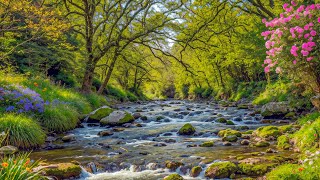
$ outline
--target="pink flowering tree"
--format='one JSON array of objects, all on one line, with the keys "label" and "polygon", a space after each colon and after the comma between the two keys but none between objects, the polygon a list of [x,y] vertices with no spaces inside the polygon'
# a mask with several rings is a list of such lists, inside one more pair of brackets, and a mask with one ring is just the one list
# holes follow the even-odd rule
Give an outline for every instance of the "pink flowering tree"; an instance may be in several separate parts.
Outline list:
[{"label": "pink flowering tree", "polygon": [[281,16],[270,21],[263,19],[263,22],[269,30],[262,32],[262,35],[266,41],[265,44],[267,50],[266,53],[267,55],[263,65],[265,72],[267,73],[274,71],[279,74],[285,74],[302,82],[311,87],[314,92],[320,93],[320,43],[320,4],[298,5],[294,0],[290,4],[286,3],[283,6],[284,12],[279,15]]}]

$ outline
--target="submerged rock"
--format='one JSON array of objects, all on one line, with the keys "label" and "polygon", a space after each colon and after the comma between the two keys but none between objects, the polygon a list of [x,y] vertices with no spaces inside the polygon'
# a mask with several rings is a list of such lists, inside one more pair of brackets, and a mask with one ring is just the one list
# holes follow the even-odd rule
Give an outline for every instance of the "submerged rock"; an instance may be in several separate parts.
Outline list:
[{"label": "submerged rock", "polygon": [[68,134],[70,135],[63,136],[62,139],[63,142],[68,142],[75,141],[76,140],[76,136],[73,134]]},{"label": "submerged rock", "polygon": [[113,135],[113,132],[106,130],[102,131],[101,131],[96,135],[102,136],[100,137],[109,136]]},{"label": "submerged rock", "polygon": [[183,165],[185,165],[181,162],[167,161],[165,163],[165,167],[172,171],[174,171],[179,167]]},{"label": "submerged rock", "polygon": [[238,138],[236,135],[229,135],[224,137],[223,136],[222,141],[235,142],[239,139]]},{"label": "submerged rock", "polygon": [[196,131],[194,127],[189,123],[185,124],[183,127],[182,126],[178,132],[179,135],[191,135],[195,133]]},{"label": "submerged rock", "polygon": [[110,115],[102,119],[101,118],[100,124],[104,126],[104,125],[115,126],[119,126],[124,124],[133,122],[134,121],[134,117],[130,114],[126,112],[122,111],[113,111]]},{"label": "submerged rock", "polygon": [[228,178],[234,173],[237,171],[237,166],[233,163],[228,161],[226,162],[217,162],[212,164],[206,169],[205,173],[205,177],[212,178]]},{"label": "submerged rock", "polygon": [[212,141],[208,141],[203,143],[199,146],[202,147],[213,147],[214,146],[214,142]]}]

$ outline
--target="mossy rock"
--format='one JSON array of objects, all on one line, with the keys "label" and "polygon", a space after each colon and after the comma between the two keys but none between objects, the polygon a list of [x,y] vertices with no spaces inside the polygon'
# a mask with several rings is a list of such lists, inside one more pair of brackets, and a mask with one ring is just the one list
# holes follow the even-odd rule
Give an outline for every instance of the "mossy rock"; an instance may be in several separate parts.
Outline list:
[{"label": "mossy rock", "polygon": [[122,111],[113,111],[110,115],[104,118],[100,121],[100,123],[102,126],[106,125],[113,126],[117,126],[122,125],[128,123],[130,123],[134,121],[134,117],[130,114],[126,112]]},{"label": "mossy rock", "polygon": [[248,175],[249,176],[260,176],[265,174],[276,164],[252,164],[240,163],[238,166],[240,171],[244,174]]},{"label": "mossy rock", "polygon": [[227,120],[226,119],[221,117],[220,119],[219,117],[216,121],[216,122],[221,123],[227,123]]},{"label": "mossy rock", "polygon": [[246,104],[239,104],[237,107],[237,109],[248,109],[250,107]]},{"label": "mossy rock", "polygon": [[289,137],[286,135],[281,135],[283,136],[279,136],[277,139],[277,148],[280,149],[287,150],[291,147],[289,141]]},{"label": "mossy rock", "polygon": [[226,125],[235,125],[233,121],[229,120],[226,122]]},{"label": "mossy rock", "polygon": [[233,163],[228,161],[226,162],[217,162],[212,164],[206,169],[205,173],[205,177],[212,178],[229,178],[230,176],[231,175],[237,171],[237,166]]},{"label": "mossy rock", "polygon": [[291,134],[295,132],[296,130],[293,125],[286,125],[282,126],[279,126],[278,129],[279,129],[281,133],[290,133]]},{"label": "mossy rock", "polygon": [[203,143],[199,146],[202,147],[213,147],[214,146],[214,142],[212,141],[208,141]]},{"label": "mossy rock", "polygon": [[196,131],[194,127],[189,123],[185,124],[183,127],[182,126],[178,132],[179,135],[191,135],[195,133]]},{"label": "mossy rock", "polygon": [[114,110],[107,106],[104,106],[90,113],[88,119],[91,122],[98,122],[102,119],[110,115]]},{"label": "mossy rock", "polygon": [[164,116],[158,116],[156,119],[156,121],[160,121],[160,120],[164,119]]},{"label": "mossy rock", "polygon": [[238,138],[236,135],[229,135],[224,137],[223,136],[222,141],[235,142],[239,139]]},{"label": "mossy rock", "polygon": [[171,170],[171,171],[175,171],[178,167],[185,165],[181,162],[167,161],[165,163],[165,167]]},{"label": "mossy rock", "polygon": [[256,143],[255,142],[254,146],[259,147],[266,147],[271,146],[269,145],[271,144],[266,141],[260,141]]},{"label": "mossy rock", "polygon": [[54,168],[48,168],[44,169],[45,174],[48,176],[53,176],[60,180],[64,179],[77,178],[79,177],[82,171],[81,167],[78,165],[71,163],[60,163],[58,164],[54,164],[58,167]]},{"label": "mossy rock", "polygon": [[192,168],[190,172],[190,176],[192,177],[196,177],[199,176],[200,172],[201,174],[202,168],[200,166],[196,166]]},{"label": "mossy rock", "polygon": [[230,129],[226,129],[224,130],[220,130],[218,134],[218,136],[223,137],[229,136],[230,135],[234,135],[238,137],[241,137],[241,133],[238,131]]},{"label": "mossy rock", "polygon": [[18,148],[14,146],[8,145],[6,146],[4,146],[0,148],[0,154],[3,155],[11,155],[16,153],[17,151],[18,153]]},{"label": "mossy rock", "polygon": [[148,120],[147,116],[142,116],[139,118],[143,121],[144,121]]},{"label": "mossy rock", "polygon": [[261,115],[265,117],[269,117],[273,115],[273,113],[272,112],[267,110],[267,111],[262,112]]},{"label": "mossy rock", "polygon": [[253,130],[249,130],[247,131],[241,133],[243,134],[251,134],[255,131]]},{"label": "mossy rock", "polygon": [[184,180],[184,179],[181,175],[177,174],[170,174],[170,175],[165,177],[164,180]]},{"label": "mossy rock", "polygon": [[263,126],[265,127],[261,127],[254,131],[253,134],[257,136],[262,138],[266,138],[271,137],[271,136],[276,138],[280,136],[282,134],[279,129],[278,127],[274,126]]},{"label": "mossy rock", "polygon": [[285,117],[286,118],[290,118],[291,119],[295,117],[296,116],[295,112],[290,112],[286,114]]}]

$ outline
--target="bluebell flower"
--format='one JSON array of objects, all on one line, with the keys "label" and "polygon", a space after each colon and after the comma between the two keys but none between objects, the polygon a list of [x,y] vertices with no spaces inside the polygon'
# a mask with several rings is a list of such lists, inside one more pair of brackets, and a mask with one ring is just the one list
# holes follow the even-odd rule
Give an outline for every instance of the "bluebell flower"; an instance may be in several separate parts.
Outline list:
[{"label": "bluebell flower", "polygon": [[16,108],[13,106],[8,106],[6,109],[7,112],[12,111]]}]

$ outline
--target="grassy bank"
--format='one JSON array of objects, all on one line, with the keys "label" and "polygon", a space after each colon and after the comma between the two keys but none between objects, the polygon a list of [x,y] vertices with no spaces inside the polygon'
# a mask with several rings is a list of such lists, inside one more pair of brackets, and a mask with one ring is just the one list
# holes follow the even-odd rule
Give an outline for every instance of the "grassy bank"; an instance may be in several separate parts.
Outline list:
[{"label": "grassy bank", "polygon": [[26,77],[28,76],[2,74],[0,77],[0,97],[1,99],[0,114],[2,114],[0,126],[0,131],[9,131],[7,139],[3,144],[10,144],[22,148],[32,148],[40,146],[44,141],[46,133],[51,132],[56,132],[58,133],[73,129],[75,128],[81,116],[89,113],[100,106],[107,105],[108,103],[105,97],[93,93],[91,94],[82,94],[76,89],[69,89],[52,83],[49,79],[45,79],[38,77]]}]

